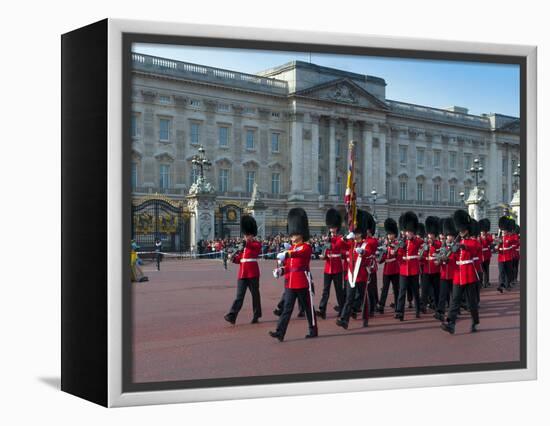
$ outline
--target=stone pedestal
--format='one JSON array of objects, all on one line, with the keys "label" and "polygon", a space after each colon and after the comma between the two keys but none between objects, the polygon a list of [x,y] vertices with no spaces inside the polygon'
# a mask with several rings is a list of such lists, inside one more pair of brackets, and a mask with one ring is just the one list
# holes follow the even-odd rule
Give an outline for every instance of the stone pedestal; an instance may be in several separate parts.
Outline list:
[{"label": "stone pedestal", "polygon": [[257,233],[258,238],[265,239],[266,235],[266,213],[267,207],[264,202],[260,198],[260,193],[258,189],[258,185],[254,183],[251,201],[247,204],[247,208],[250,214],[254,217],[256,221],[258,234]]},{"label": "stone pedestal", "polygon": [[465,202],[468,208],[468,212],[471,217],[477,221],[481,220],[485,215],[485,209],[486,201],[484,193],[480,188],[476,186],[471,190],[468,198]]},{"label": "stone pedestal", "polygon": [[196,183],[191,186],[187,200],[189,209],[191,214],[190,221],[190,243],[192,251],[196,251],[199,240],[210,240],[214,239],[215,229],[215,222],[214,214],[216,198],[213,187],[200,176]]},{"label": "stone pedestal", "polygon": [[518,189],[514,194],[512,199],[510,203],[510,207],[512,212],[515,217],[516,222],[519,226],[520,224],[520,190]]}]

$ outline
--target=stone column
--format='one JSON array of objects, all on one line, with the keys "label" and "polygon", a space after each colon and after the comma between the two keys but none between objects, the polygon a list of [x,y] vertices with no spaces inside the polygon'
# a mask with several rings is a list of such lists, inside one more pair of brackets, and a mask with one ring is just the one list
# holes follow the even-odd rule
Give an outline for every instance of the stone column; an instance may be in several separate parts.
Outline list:
[{"label": "stone column", "polygon": [[215,194],[203,194],[199,193],[190,195],[187,197],[189,209],[191,213],[190,222],[190,243],[192,251],[197,251],[197,245],[200,240],[210,240],[214,238],[214,222]]},{"label": "stone column", "polygon": [[329,195],[336,195],[337,190],[336,187],[336,130],[335,128],[337,119],[334,117],[330,117],[329,142]]},{"label": "stone column", "polygon": [[319,162],[319,123],[320,115],[311,113],[310,115],[311,121],[311,159],[312,185],[312,191],[315,195],[319,193],[318,188]]},{"label": "stone column", "polygon": [[364,199],[367,199],[370,195],[372,183],[372,145],[373,137],[371,128],[369,123],[365,122],[363,130],[363,162],[362,166],[363,182],[362,194]]},{"label": "stone column", "polygon": [[507,159],[508,157],[507,166],[508,170],[507,171],[507,189],[506,200],[503,200],[504,203],[512,197],[514,193],[513,192],[512,186],[513,178],[512,180],[513,175],[512,158],[512,153],[509,145],[507,145]]},{"label": "stone column", "polygon": [[499,172],[502,166],[502,152],[499,148],[496,140],[496,136],[492,134],[492,138],[488,143],[490,144],[489,151],[489,161],[490,167],[488,168],[489,172],[489,178],[487,191],[488,199],[491,207],[500,204],[502,188],[502,173]]},{"label": "stone column", "polygon": [[379,182],[378,186],[377,191],[381,199],[386,199],[387,195],[385,194],[386,188],[386,137],[387,127],[384,125],[378,125],[379,132],[378,136],[379,140],[379,153],[380,151],[379,160]]},{"label": "stone column", "polygon": [[291,126],[291,133],[292,141],[290,149],[291,161],[291,195],[288,200],[303,199],[303,171],[304,167],[303,160],[303,125],[302,121],[303,117],[303,113],[294,113],[292,117]]}]

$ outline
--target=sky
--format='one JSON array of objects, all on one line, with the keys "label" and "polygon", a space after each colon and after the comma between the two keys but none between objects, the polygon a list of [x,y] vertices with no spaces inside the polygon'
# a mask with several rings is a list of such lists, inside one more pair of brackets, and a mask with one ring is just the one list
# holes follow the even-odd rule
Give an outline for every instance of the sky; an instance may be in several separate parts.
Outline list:
[{"label": "sky", "polygon": [[151,44],[134,44],[132,50],[141,53],[252,74],[256,72],[296,60],[300,60],[320,65],[384,78],[386,82],[386,98],[399,101],[440,108],[459,106],[468,108],[470,114],[497,113],[519,117],[519,103],[520,89],[518,65],[412,59],[389,58],[366,56],[259,50]]}]

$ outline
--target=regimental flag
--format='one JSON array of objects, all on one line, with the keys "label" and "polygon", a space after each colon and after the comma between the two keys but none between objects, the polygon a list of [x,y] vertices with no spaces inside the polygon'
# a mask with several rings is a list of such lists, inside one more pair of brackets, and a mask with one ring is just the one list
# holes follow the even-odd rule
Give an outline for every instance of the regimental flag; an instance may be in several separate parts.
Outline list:
[{"label": "regimental flag", "polygon": [[347,215],[348,224],[348,228],[351,233],[355,230],[356,222],[356,213],[357,209],[356,204],[356,197],[354,175],[355,141],[350,141],[349,145],[348,170],[347,180],[345,193],[344,198],[344,202]]}]

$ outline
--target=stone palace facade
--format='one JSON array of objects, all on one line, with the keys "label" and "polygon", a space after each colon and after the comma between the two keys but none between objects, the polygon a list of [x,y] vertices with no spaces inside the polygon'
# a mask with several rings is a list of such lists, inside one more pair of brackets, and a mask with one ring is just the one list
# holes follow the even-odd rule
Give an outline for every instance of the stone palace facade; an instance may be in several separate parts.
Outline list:
[{"label": "stone palace facade", "polygon": [[[469,170],[477,157],[486,171],[479,177],[479,187],[484,190],[486,200],[481,209],[496,227],[496,219],[511,200],[515,186],[513,173],[519,161],[519,118],[497,114],[472,115],[463,107],[435,108],[387,99],[385,95],[386,81],[381,78],[295,61],[254,74],[248,74],[135,53],[133,57],[132,110],[132,186],[134,199],[157,193],[175,200],[184,200],[197,176],[191,162],[199,146],[203,146],[213,166],[205,174],[215,188],[217,206],[233,204],[246,208],[256,181],[261,199],[266,206],[266,235],[286,230],[286,213],[290,207],[302,206],[306,209],[314,232],[322,230],[326,208],[342,205],[347,173],[348,142],[356,141],[356,181],[359,206],[375,212],[380,224],[388,216],[396,218],[405,210],[411,209],[419,213],[421,220],[430,214],[445,216],[465,204],[459,193],[464,192],[466,197],[475,184]],[[374,188],[376,199],[371,195]]]}]

